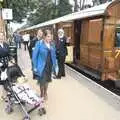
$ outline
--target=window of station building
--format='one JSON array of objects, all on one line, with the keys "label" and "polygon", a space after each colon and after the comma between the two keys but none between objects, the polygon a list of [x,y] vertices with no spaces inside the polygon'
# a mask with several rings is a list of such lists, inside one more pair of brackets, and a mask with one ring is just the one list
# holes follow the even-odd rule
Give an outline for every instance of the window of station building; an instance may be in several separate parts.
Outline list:
[{"label": "window of station building", "polygon": [[116,36],[115,39],[116,37],[115,43],[115,47],[120,47],[120,31],[118,32],[116,32]]}]

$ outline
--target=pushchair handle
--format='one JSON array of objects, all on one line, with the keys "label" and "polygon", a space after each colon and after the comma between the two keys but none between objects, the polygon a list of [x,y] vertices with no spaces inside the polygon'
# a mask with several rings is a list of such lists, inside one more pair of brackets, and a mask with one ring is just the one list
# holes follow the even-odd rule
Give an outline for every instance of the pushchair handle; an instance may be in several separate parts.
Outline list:
[{"label": "pushchair handle", "polygon": [[4,64],[0,62],[0,67],[4,66],[2,65]]}]

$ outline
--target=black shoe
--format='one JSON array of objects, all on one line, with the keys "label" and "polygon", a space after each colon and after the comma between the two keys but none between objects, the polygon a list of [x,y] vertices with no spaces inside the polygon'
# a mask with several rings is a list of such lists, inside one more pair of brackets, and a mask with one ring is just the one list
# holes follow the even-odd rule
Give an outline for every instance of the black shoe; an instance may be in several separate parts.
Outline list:
[{"label": "black shoe", "polygon": [[61,79],[61,76],[56,76],[56,79]]}]

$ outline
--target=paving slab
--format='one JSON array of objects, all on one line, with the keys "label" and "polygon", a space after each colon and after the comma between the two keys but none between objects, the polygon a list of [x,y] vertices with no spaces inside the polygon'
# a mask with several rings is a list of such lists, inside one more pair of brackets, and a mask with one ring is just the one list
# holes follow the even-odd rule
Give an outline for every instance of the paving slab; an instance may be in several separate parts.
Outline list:
[{"label": "paving slab", "polygon": [[[74,76],[69,75],[68,71],[66,76],[67,77],[65,77],[60,80],[61,79],[56,79],[52,81],[49,85],[48,92],[48,102],[47,100],[45,107],[46,105],[47,114],[43,116],[42,117],[38,115],[38,111],[37,110],[32,113],[31,115],[31,119],[34,120],[120,120],[120,111],[116,109],[100,96],[94,92],[93,87],[91,91],[89,86],[89,88],[85,85],[74,79]],[[39,85],[37,85],[36,80],[33,80],[32,78],[31,65],[28,53],[28,51],[24,51],[22,48],[22,50],[18,50],[18,58],[19,64],[28,78],[28,80],[27,84],[28,84],[35,90],[39,93]],[[13,113],[9,115],[4,112],[4,105],[5,107],[4,101],[0,101],[0,109],[1,107],[0,114],[0,120],[22,120],[22,119],[24,115],[20,108],[20,106],[15,106],[14,111]],[[82,80],[84,78],[81,78],[81,82]]]}]

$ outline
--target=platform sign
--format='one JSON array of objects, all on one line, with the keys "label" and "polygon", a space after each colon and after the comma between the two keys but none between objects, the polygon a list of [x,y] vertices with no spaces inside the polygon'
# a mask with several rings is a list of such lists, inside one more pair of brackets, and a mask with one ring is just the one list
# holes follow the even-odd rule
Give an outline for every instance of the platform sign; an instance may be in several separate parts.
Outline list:
[{"label": "platform sign", "polygon": [[13,18],[13,16],[12,9],[3,8],[2,11],[2,18],[5,20],[12,20]]}]

